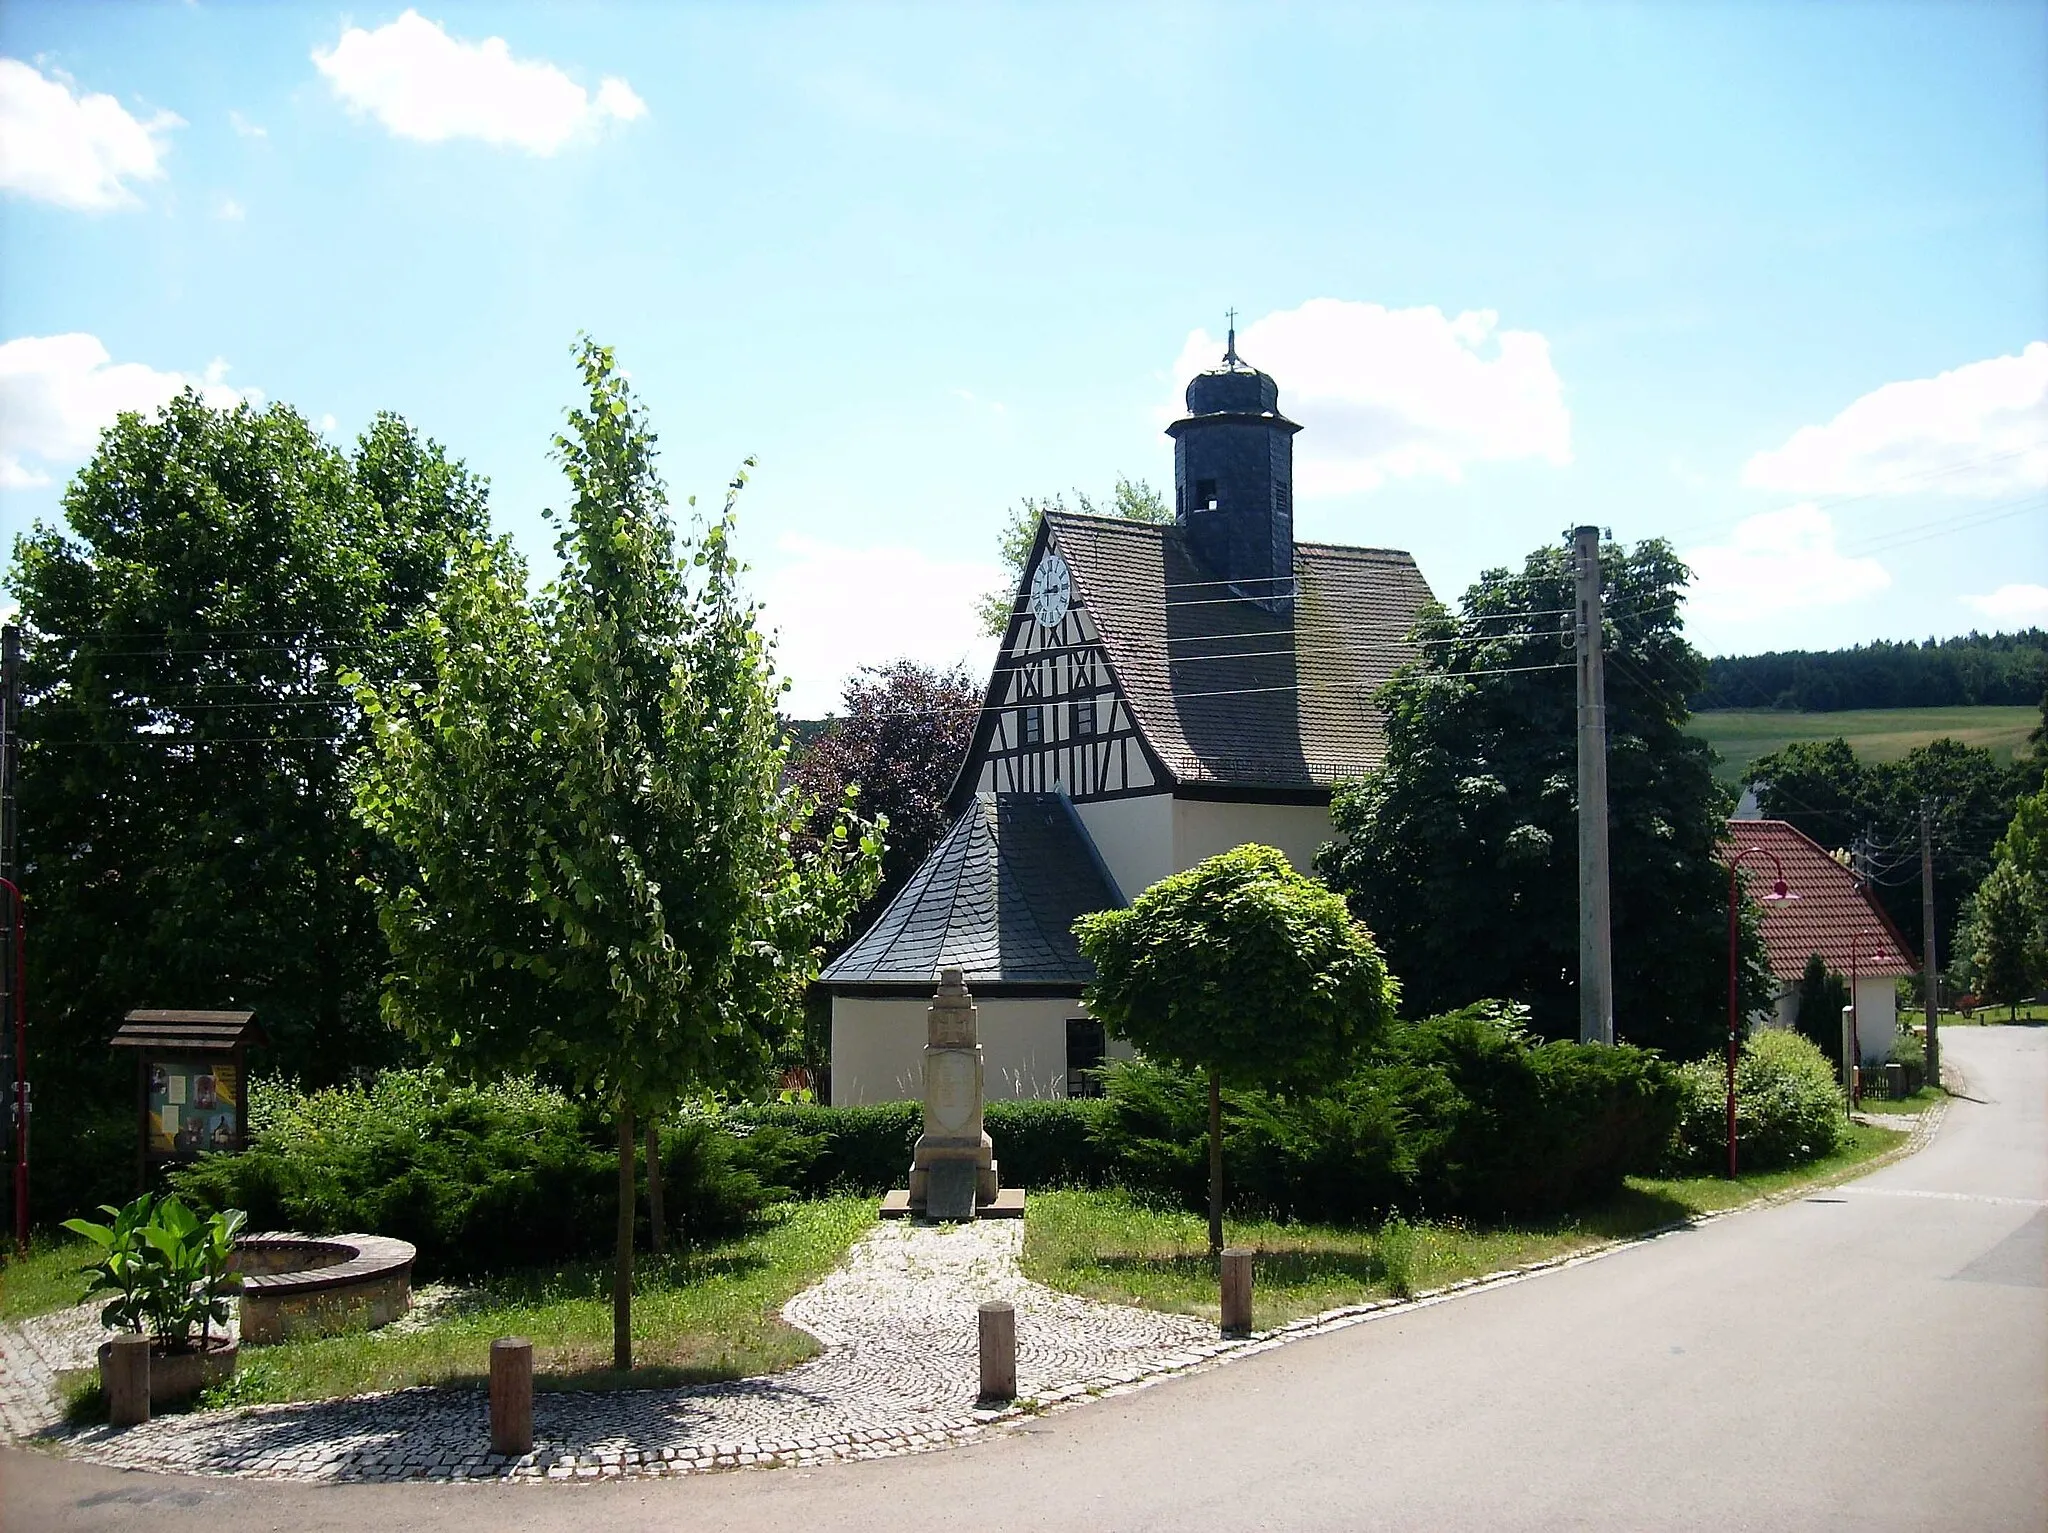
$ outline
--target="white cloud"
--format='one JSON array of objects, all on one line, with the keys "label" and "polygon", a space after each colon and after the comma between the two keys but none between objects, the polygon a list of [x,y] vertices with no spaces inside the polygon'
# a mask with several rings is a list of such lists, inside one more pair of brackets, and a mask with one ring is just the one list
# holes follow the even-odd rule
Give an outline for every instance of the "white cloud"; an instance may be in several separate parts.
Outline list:
[{"label": "white cloud", "polygon": [[607,77],[594,95],[547,61],[514,59],[503,37],[472,44],[450,37],[442,26],[409,9],[396,20],[373,31],[348,27],[332,49],[316,49],[311,57],[339,97],[353,109],[373,116],[395,135],[428,143],[466,137],[546,155],[575,139],[594,136],[607,120],[632,121],[645,114],[645,104],[622,78]]},{"label": "white cloud", "polygon": [[[1538,458],[1560,466],[1571,462],[1570,418],[1544,336],[1529,330],[1500,330],[1494,311],[1468,311],[1451,318],[1435,307],[1388,309],[1377,304],[1322,298],[1259,318],[1239,332],[1239,354],[1279,381],[1282,411],[1306,428],[1296,440],[1296,487],[1303,495],[1371,490],[1390,478],[1433,477],[1458,482],[1471,462]],[[1218,364],[1225,343],[1201,329],[1190,334],[1175,369],[1177,415],[1188,378]]]},{"label": "white cloud", "polygon": [[267,129],[249,119],[239,111],[231,109],[228,114],[231,127],[238,136],[258,139],[267,137]]},{"label": "white cloud", "polygon": [[215,211],[216,218],[222,221],[237,222],[243,221],[246,216],[246,208],[233,198],[224,196],[218,202]]},{"label": "white cloud", "polygon": [[226,383],[227,363],[217,358],[200,376],[157,370],[140,363],[114,363],[104,345],[93,335],[74,333],[45,337],[22,337],[0,344],[0,489],[18,489],[49,483],[48,467],[75,464],[90,455],[100,432],[124,410],[152,411],[187,385],[199,387],[209,402],[221,407],[243,399],[260,403],[261,391],[238,389]]},{"label": "white cloud", "polygon": [[1777,450],[1755,454],[1744,468],[1745,485],[1802,495],[1922,493],[1966,497],[1990,497],[2048,487],[2048,342],[2036,341],[2019,354],[1974,362],[1931,378],[1889,383],[1853,402],[1828,424],[1801,427]]},{"label": "white cloud", "polygon": [[2004,585],[1986,595],[1966,595],[1961,599],[1980,614],[1999,624],[2015,627],[2048,626],[2048,585],[2015,583]]},{"label": "white cloud", "polygon": [[1850,558],[1836,549],[1834,525],[1827,513],[1808,503],[1746,518],[1734,530],[1729,543],[1691,549],[1682,556],[1697,577],[1687,601],[1693,615],[1741,622],[1762,619],[1795,610],[1845,604],[1889,589],[1893,577],[1876,558]]},{"label": "white cloud", "polygon": [[760,583],[764,629],[778,630],[777,667],[794,683],[782,706],[794,717],[819,717],[838,708],[844,681],[861,667],[907,657],[941,667],[965,660],[978,680],[986,676],[998,643],[982,634],[974,610],[975,597],[1008,577],[993,563],[942,561],[908,548],[846,548],[788,535],[778,543],[779,561]]},{"label": "white cloud", "polygon": [[48,77],[20,60],[0,58],[0,188],[30,197],[84,210],[104,210],[138,202],[128,183],[161,178],[168,131],[184,123],[168,110],[139,121],[108,94],[77,94],[70,79],[58,73]]}]

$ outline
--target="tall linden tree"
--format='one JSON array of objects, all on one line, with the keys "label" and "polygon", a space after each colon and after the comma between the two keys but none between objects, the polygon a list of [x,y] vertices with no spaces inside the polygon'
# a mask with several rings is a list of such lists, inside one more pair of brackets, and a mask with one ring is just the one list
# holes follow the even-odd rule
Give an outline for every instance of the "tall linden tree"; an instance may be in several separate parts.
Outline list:
[{"label": "tall linden tree", "polygon": [[382,999],[388,1017],[433,1056],[468,1075],[537,1070],[603,1103],[616,1121],[620,1194],[614,1293],[614,1366],[629,1369],[636,1121],[694,1091],[762,1085],[774,1046],[795,1023],[820,954],[875,886],[879,835],[844,803],[829,833],[792,849],[816,804],[786,785],[772,665],[731,549],[737,479],[720,513],[679,540],[654,463],[655,439],[607,349],[585,339],[578,357],[589,400],[554,443],[573,495],[556,540],[561,575],[530,598],[524,568],[505,543],[472,542],[424,624],[431,681],[358,689],[375,729],[356,776],[357,814],[394,849],[393,871],[370,879],[394,962]]}]

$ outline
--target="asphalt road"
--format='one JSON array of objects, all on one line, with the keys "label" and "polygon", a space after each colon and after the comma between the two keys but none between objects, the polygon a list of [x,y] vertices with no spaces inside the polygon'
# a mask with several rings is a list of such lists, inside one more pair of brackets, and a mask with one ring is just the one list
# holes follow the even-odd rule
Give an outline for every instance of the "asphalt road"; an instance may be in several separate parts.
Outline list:
[{"label": "asphalt road", "polygon": [[586,1486],[296,1486],[127,1474],[23,1452],[0,1455],[4,1531],[90,1530],[94,1533],[495,1529],[888,1530],[1525,1528],[2048,1529],[2048,1029],[1956,1029],[1944,1040],[1969,1085],[1929,1149],[1846,1188],[1680,1233],[1601,1259],[1066,1412],[964,1450],[862,1464]]}]

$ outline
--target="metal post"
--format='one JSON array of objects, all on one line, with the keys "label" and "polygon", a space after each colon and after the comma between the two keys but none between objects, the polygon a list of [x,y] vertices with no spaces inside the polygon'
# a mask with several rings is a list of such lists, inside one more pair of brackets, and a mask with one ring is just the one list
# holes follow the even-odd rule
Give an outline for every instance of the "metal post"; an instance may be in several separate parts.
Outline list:
[{"label": "metal post", "polygon": [[1932,825],[1929,799],[1922,797],[1919,807],[1921,863],[1921,887],[1923,908],[1923,1002],[1925,1021],[1924,1054],[1926,1085],[1940,1088],[1940,1060],[1938,1034],[1939,996],[1932,846]]},{"label": "metal post", "polygon": [[1744,853],[1731,858],[1729,866],[1730,887],[1728,921],[1728,1017],[1726,1047],[1725,1099],[1727,1174],[1732,1181],[1738,1174],[1736,1086],[1737,1055],[1739,1039],[1738,1012],[1739,865]]},{"label": "metal post", "polygon": [[1577,717],[1579,899],[1581,935],[1580,974],[1580,1041],[1611,1044],[1614,1040],[1608,850],[1607,763],[1599,529],[1593,525],[1574,528]]},{"label": "metal post", "polygon": [[1852,1056],[1854,1047],[1854,1009],[1852,1005],[1842,1007],[1841,1020],[1841,1051],[1845,1116],[1854,1116],[1854,1090],[1855,1062]]}]

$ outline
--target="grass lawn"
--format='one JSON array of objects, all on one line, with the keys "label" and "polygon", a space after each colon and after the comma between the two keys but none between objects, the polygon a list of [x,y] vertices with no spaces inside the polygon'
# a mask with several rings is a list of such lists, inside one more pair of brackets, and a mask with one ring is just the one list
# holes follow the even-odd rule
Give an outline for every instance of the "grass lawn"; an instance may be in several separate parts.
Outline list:
[{"label": "grass lawn", "polygon": [[1939,1026],[1943,1028],[2035,1023],[2048,1021],[2048,1002],[2036,1002],[2019,1005],[2015,1016],[2013,1009],[2003,1005],[1978,1007],[1967,1018],[1960,1013],[1944,1010],[1939,1015]]},{"label": "grass lawn", "polygon": [[1962,706],[1807,713],[1771,710],[1712,710],[1695,714],[1687,728],[1708,740],[1722,758],[1715,773],[1724,784],[1739,785],[1753,760],[1795,741],[1815,741],[1843,737],[1866,762],[1901,760],[1910,750],[1942,736],[1989,749],[2004,763],[2025,752],[2027,733],[2040,723],[2038,710],[2032,707]]},{"label": "grass lawn", "polygon": [[[644,1388],[732,1379],[782,1370],[817,1354],[813,1339],[775,1317],[783,1302],[833,1268],[877,1216],[874,1198],[836,1198],[788,1205],[758,1231],[690,1253],[636,1261],[633,1320],[636,1369],[625,1375],[611,1369],[610,1269],[606,1262],[521,1271],[493,1278],[434,1311],[424,1324],[244,1348],[234,1380],[201,1400],[205,1407],[329,1398],[424,1384],[481,1384],[487,1374],[489,1343],[515,1333],[534,1342],[537,1390]],[[95,1417],[100,1409],[96,1378],[83,1373],[68,1380],[73,1419]],[[78,1290],[71,1286],[58,1295],[60,1304],[74,1301]]]},{"label": "grass lawn", "polygon": [[66,1234],[53,1237],[39,1234],[31,1236],[29,1256],[17,1259],[10,1253],[0,1259],[0,1322],[11,1322],[71,1306],[79,1302],[87,1283],[77,1270],[91,1260],[96,1249],[87,1241]]},{"label": "grass lawn", "polygon": [[[1378,1230],[1234,1220],[1225,1226],[1228,1243],[1256,1249],[1254,1323],[1262,1329],[1323,1310],[1415,1292],[1589,1247],[1792,1188],[1842,1179],[1902,1141],[1895,1131],[1852,1124],[1848,1145],[1828,1158],[1793,1169],[1738,1178],[1629,1179],[1624,1190],[1608,1202],[1563,1220],[1520,1227],[1483,1227],[1454,1222],[1390,1222]],[[1050,1286],[1102,1300],[1219,1319],[1216,1271],[1207,1254],[1206,1220],[1197,1215],[1149,1208],[1116,1191],[1056,1191],[1031,1196],[1023,1263],[1028,1275]]]}]

